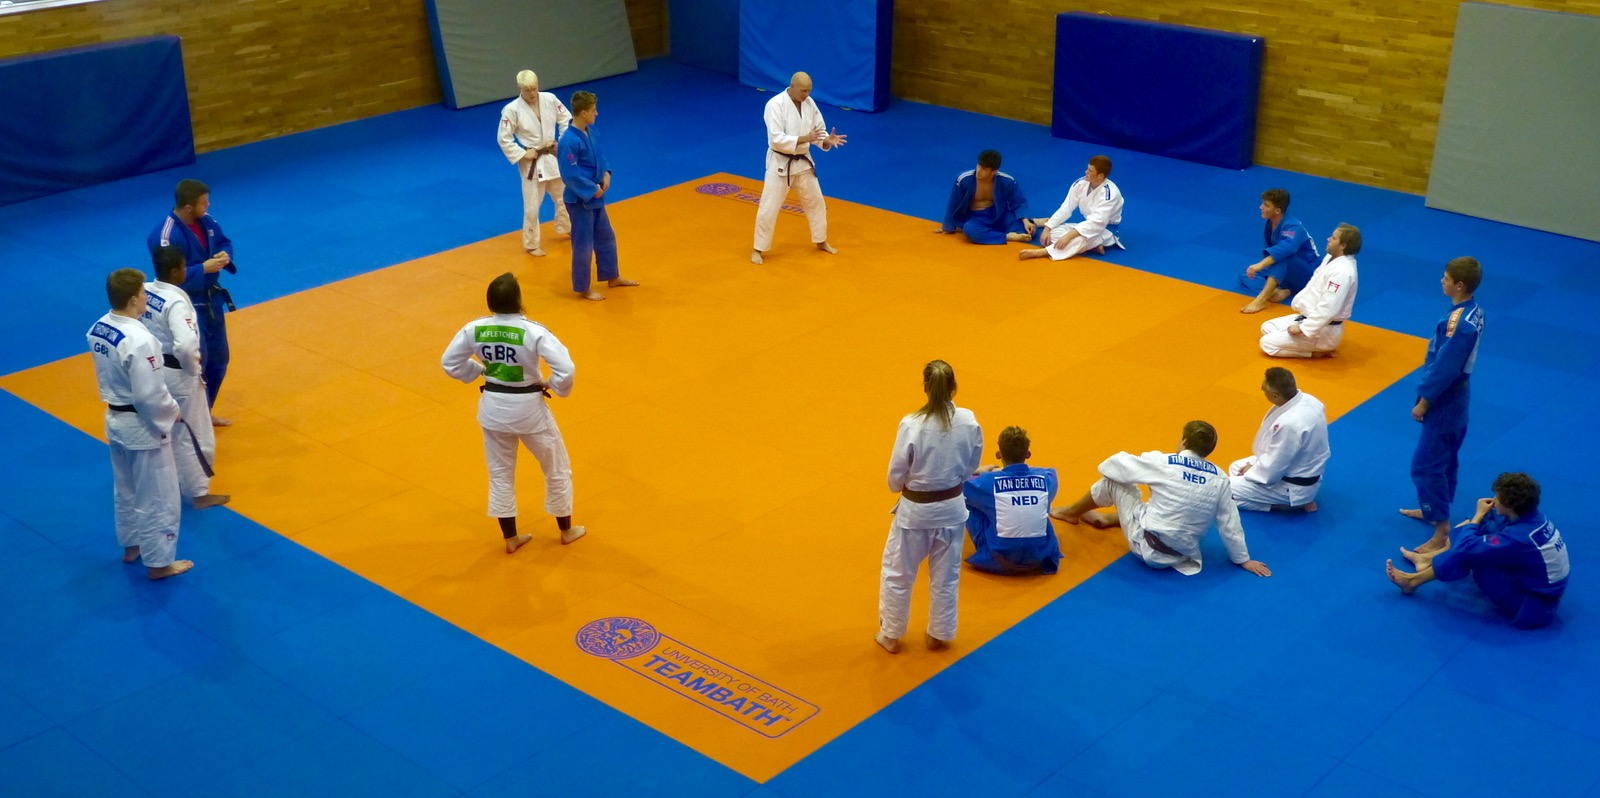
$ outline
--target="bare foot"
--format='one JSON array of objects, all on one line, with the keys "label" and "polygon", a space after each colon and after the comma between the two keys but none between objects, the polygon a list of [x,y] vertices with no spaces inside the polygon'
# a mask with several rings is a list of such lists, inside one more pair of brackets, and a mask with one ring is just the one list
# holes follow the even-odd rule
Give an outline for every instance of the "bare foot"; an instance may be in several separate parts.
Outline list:
[{"label": "bare foot", "polygon": [[1392,560],[1386,560],[1386,572],[1391,582],[1400,587],[1403,594],[1412,595],[1416,589],[1415,575],[1400,571],[1395,568]]},{"label": "bare foot", "polygon": [[198,510],[227,504],[231,499],[231,495],[221,494],[207,494],[193,498],[191,502],[193,508]]},{"label": "bare foot", "polygon": [[567,545],[585,536],[587,529],[583,526],[573,526],[567,530],[562,531],[560,537],[562,545]]},{"label": "bare foot", "polygon": [[1404,516],[1416,520],[1422,521],[1424,520],[1421,509],[1401,509],[1397,512]]},{"label": "bare foot", "polygon": [[136,546],[131,547],[126,547],[122,559],[123,563],[134,563],[140,559],[140,548]]},{"label": "bare foot", "polygon": [[193,561],[185,560],[176,560],[171,565],[161,568],[150,568],[147,575],[149,580],[159,580],[184,573],[192,569],[195,565]]},{"label": "bare foot", "polygon": [[1422,554],[1421,552],[1401,547],[1400,552],[1403,558],[1409,562],[1415,567],[1423,567],[1431,562],[1432,557]]},{"label": "bare foot", "polygon": [[826,241],[816,244],[816,248],[829,254],[837,254],[838,250]]},{"label": "bare foot", "polygon": [[631,287],[638,286],[639,282],[632,280],[618,277],[617,279],[607,281],[607,285],[611,287]]},{"label": "bare foot", "polygon": [[1006,237],[1008,242],[1027,242],[1031,240],[1032,236],[1027,233],[1014,232],[1012,233],[1008,233]]},{"label": "bare foot", "polygon": [[751,257],[751,263],[759,265],[764,263],[761,252],[753,249]]},{"label": "bare foot", "polygon": [[1082,521],[1093,527],[1100,529],[1105,529],[1120,526],[1118,516],[1114,513],[1109,513],[1098,510],[1094,510],[1087,513],[1082,516]]},{"label": "bare foot", "polygon": [[1321,350],[1319,351],[1315,351],[1311,353],[1311,358],[1332,358],[1336,357],[1336,350]]},{"label": "bare foot", "polygon": [[1318,511],[1318,505],[1314,502],[1310,502],[1304,505],[1300,508],[1306,513],[1314,513]]},{"label": "bare foot", "polygon": [[1449,547],[1447,543],[1439,543],[1431,539],[1422,545],[1417,547],[1412,551],[1418,556],[1427,558],[1431,563],[1431,558]]},{"label": "bare foot", "polygon": [[1096,248],[1096,253],[1102,255],[1105,253],[1105,248],[1103,245]]},{"label": "bare foot", "polygon": [[1280,303],[1289,298],[1291,292],[1287,289],[1278,288],[1280,289],[1275,290],[1270,300],[1271,303]]},{"label": "bare foot", "polygon": [[1246,314],[1252,314],[1257,313],[1265,309],[1267,305],[1265,301],[1258,297],[1241,308],[1240,312]]},{"label": "bare foot", "polygon": [[526,250],[528,254],[535,257],[545,257],[546,255],[542,248],[537,247],[532,249]]},{"label": "bare foot", "polygon": [[937,638],[930,634],[925,637],[928,650],[933,651],[942,651],[951,648],[951,642]]},{"label": "bare foot", "polygon": [[213,427],[231,427],[233,422],[229,419],[223,417],[213,416],[212,419],[212,423]]},{"label": "bare foot", "polygon": [[593,301],[601,301],[605,299],[604,295],[592,290],[587,292],[579,293],[581,298]]},{"label": "bare foot", "polygon": [[1027,249],[1019,251],[1018,256],[1020,260],[1024,260],[1042,258],[1048,257],[1048,252],[1042,248],[1036,249]]},{"label": "bare foot", "polygon": [[1064,509],[1059,508],[1052,508],[1049,512],[1050,517],[1064,522],[1070,524],[1076,525],[1080,523],[1081,516],[1071,513],[1069,509]]},{"label": "bare foot", "polygon": [[897,654],[899,646],[899,640],[886,637],[881,632],[875,636],[875,643],[891,654]]},{"label": "bare foot", "polygon": [[505,539],[506,554],[512,554],[526,544],[531,540],[531,535],[525,534],[519,534],[513,537]]}]

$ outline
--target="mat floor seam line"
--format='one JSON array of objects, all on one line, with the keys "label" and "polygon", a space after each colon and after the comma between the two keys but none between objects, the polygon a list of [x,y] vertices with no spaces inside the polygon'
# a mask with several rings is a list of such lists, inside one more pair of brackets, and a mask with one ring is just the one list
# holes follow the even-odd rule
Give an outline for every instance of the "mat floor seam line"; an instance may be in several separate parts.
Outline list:
[{"label": "mat floor seam line", "polygon": [[132,775],[108,759],[86,741],[82,739],[69,728],[65,722],[55,727],[67,736],[113,771],[122,776],[126,783],[147,796],[156,796]]},{"label": "mat floor seam line", "polygon": [[1081,757],[1146,709],[1158,699],[1168,692],[1163,688],[1158,687],[1152,695],[1137,707],[1132,710],[1101,734],[1094,737],[1089,743],[1066,759],[1062,764],[1053,770],[1029,789],[1034,790],[1077,762]]}]

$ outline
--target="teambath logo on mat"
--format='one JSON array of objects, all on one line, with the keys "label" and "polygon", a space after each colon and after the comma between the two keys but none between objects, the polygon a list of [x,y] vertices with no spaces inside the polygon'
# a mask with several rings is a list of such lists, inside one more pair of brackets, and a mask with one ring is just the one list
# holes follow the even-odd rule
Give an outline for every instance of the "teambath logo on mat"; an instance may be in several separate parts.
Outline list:
[{"label": "teambath logo on mat", "polygon": [[[761,196],[760,192],[743,188],[735,184],[723,183],[706,183],[696,187],[696,192],[707,195],[728,198],[759,206]],[[784,212],[803,216],[803,209],[796,203],[786,200],[780,209]]]},{"label": "teambath logo on mat", "polygon": [[612,617],[592,621],[581,628],[576,635],[576,645],[586,653],[615,662],[652,682],[749,729],[770,738],[779,737],[817,714],[819,707],[660,633],[647,621],[626,617]]}]

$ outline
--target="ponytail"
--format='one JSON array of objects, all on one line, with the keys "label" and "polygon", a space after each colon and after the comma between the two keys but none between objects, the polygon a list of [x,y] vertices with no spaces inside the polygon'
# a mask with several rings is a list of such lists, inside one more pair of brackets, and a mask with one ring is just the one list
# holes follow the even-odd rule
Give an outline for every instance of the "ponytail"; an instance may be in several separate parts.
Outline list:
[{"label": "ponytail", "polygon": [[923,387],[929,401],[915,414],[927,418],[936,418],[940,423],[941,429],[950,430],[953,418],[953,399],[957,386],[952,367],[943,360],[934,360],[926,365],[923,372]]}]

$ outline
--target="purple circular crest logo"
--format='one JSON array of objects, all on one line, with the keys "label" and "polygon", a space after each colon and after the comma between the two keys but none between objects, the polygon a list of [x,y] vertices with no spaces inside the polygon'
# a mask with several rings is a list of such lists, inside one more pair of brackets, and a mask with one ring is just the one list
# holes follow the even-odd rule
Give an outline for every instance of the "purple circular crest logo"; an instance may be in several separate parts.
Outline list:
[{"label": "purple circular crest logo", "polygon": [[576,635],[576,644],[583,651],[594,656],[615,660],[627,659],[638,656],[654,648],[660,638],[659,633],[649,623],[639,619],[626,617],[612,617],[592,621],[582,627]]},{"label": "purple circular crest logo", "polygon": [[695,188],[696,192],[709,195],[718,196],[730,196],[736,194],[741,190],[739,186],[733,184],[723,183],[706,183]]}]

